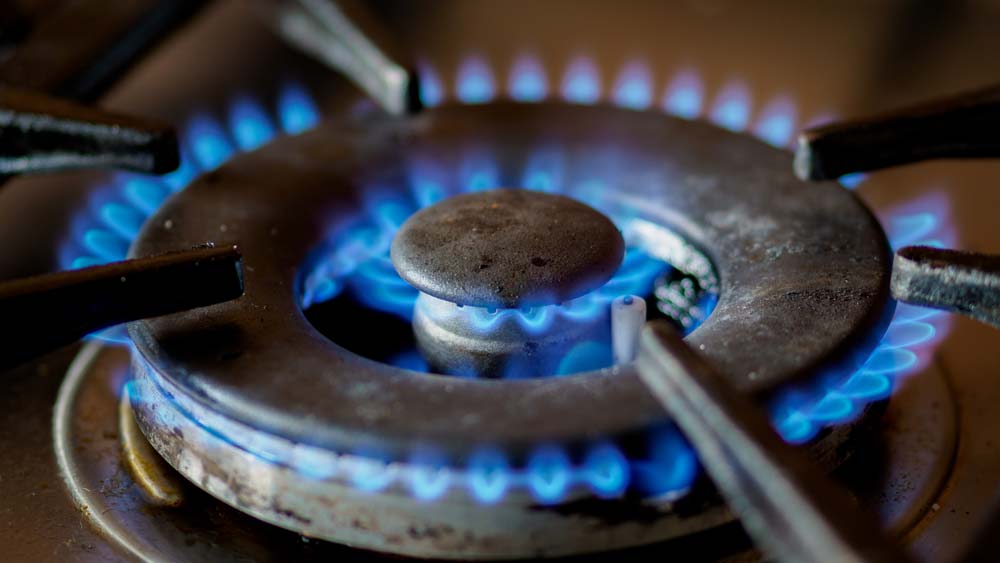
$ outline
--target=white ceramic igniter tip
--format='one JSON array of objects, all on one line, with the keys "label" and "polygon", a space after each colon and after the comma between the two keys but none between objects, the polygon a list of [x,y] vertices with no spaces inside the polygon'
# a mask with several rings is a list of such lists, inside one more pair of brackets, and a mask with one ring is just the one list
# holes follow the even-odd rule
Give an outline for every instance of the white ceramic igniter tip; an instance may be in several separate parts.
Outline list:
[{"label": "white ceramic igniter tip", "polygon": [[616,298],[611,305],[612,346],[615,365],[628,364],[635,360],[638,348],[640,333],[646,321],[646,303],[641,297],[629,295]]}]

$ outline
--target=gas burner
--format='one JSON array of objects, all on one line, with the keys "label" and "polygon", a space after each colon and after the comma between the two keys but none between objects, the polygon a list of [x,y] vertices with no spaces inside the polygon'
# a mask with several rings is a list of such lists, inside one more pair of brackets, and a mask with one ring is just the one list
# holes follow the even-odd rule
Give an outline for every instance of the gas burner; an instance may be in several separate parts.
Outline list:
[{"label": "gas burner", "polygon": [[609,356],[609,299],[596,295],[580,300],[606,284],[622,263],[625,244],[615,225],[598,211],[565,196],[522,190],[502,189],[451,197],[414,215],[404,223],[392,241],[392,260],[400,275],[420,291],[415,306],[413,329],[423,355],[440,373],[477,374],[481,376],[540,376],[567,371],[566,358],[575,359],[582,350],[597,349],[596,355]]},{"label": "gas burner", "polygon": [[523,307],[556,305],[591,292],[606,283],[620,266],[624,252],[624,241],[614,224],[606,217],[589,207],[565,196],[522,190],[499,189],[452,197],[412,216],[403,225],[392,242],[392,258],[394,265],[404,279],[423,293],[462,306],[515,309]]},{"label": "gas burner", "polygon": [[[879,226],[852,193],[796,180],[860,185],[874,207],[913,195],[905,170],[885,175],[876,171],[930,158],[996,157],[1000,86],[852,122],[833,117],[893,103],[891,89],[856,71],[875,59],[882,78],[895,58],[932,70],[948,52],[891,47],[883,57],[856,49],[857,33],[835,33],[782,50],[781,64],[749,48],[735,60],[717,37],[772,46],[769,19],[732,5],[719,17],[655,3],[626,12],[595,5],[534,5],[523,15],[482,3],[420,6],[329,0],[141,1],[102,15],[80,2],[29,2],[0,21],[0,170],[19,176],[68,168],[122,167],[106,175],[91,170],[8,182],[3,227],[14,244],[1,264],[8,278],[51,269],[56,253],[64,271],[0,284],[0,309],[10,310],[0,365],[22,364],[9,370],[2,479],[9,559],[241,559],[528,558],[581,555],[585,561],[655,556],[698,561],[734,555],[783,561],[908,561],[900,546],[923,558],[955,558],[973,539],[969,517],[986,505],[982,478],[998,462],[991,440],[990,345],[964,324],[934,358],[952,311],[998,325],[998,257],[964,251],[948,234],[952,196],[962,237],[976,250],[990,240],[963,199],[964,174],[947,176],[945,204],[917,197],[915,209],[883,208]],[[781,25],[802,30],[838,19],[849,32],[875,14],[809,7]],[[902,13],[910,28],[877,29],[874,45],[920,43],[918,18]],[[968,62],[985,26],[961,26],[951,46]],[[204,16],[153,52],[148,49],[205,4]],[[277,73],[289,72],[319,96],[314,104],[303,87],[274,87]],[[814,62],[829,50],[846,63],[817,75]],[[585,42],[571,54],[560,30],[569,28]],[[975,538],[980,557],[992,552],[989,529]],[[47,354],[89,332],[95,341]],[[107,90],[129,63],[141,61],[127,79]],[[913,171],[920,181],[938,172],[933,165]],[[311,134],[321,108],[330,120]]]},{"label": "gas burner", "polygon": [[[694,483],[694,457],[628,364],[564,377],[490,381],[419,374],[358,356],[320,335],[302,314],[301,305],[335,295],[365,263],[328,241],[347,231],[364,207],[415,201],[429,204],[465,190],[517,185],[509,172],[524,170],[541,146],[565,164],[550,189],[597,208],[621,229],[626,245],[718,287],[716,310],[687,337],[733,384],[766,400],[799,389],[804,376],[821,372],[824,389],[854,373],[877,344],[893,311],[888,291],[889,247],[878,223],[853,195],[834,184],[805,187],[787,171],[787,155],[756,140],[701,123],[608,108],[497,103],[485,108],[443,106],[411,119],[375,117],[331,123],[302,136],[282,138],[204,175],[169,201],[145,225],[131,251],[140,256],[176,245],[239,239],[243,245],[247,294],[237,302],[132,324],[134,383],[132,398],[138,422],[154,447],[181,473],[213,495],[261,519],[315,537],[402,554],[442,557],[513,557],[584,552],[648,543],[718,524],[729,516],[710,509],[691,521],[682,514],[685,503],[706,501],[681,497]],[[443,174],[434,199],[415,178],[430,165]],[[374,236],[361,257],[386,260],[390,237]],[[820,450],[838,448],[851,425],[822,436]],[[393,235],[409,213],[397,205],[385,230]],[[417,293],[410,289],[399,310],[412,313]],[[493,163],[491,186],[475,163]],[[331,269],[330,256],[355,260]],[[829,319],[822,327],[806,321],[818,317]],[[442,210],[464,199],[444,199]],[[595,286],[595,279],[566,297]]]}]

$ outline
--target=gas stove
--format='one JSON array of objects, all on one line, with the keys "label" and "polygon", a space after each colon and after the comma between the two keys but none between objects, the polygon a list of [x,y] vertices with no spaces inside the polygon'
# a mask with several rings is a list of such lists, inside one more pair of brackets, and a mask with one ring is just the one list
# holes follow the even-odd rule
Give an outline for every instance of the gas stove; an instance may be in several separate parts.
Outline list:
[{"label": "gas stove", "polygon": [[[133,50],[130,69],[56,86],[25,62],[25,45],[59,25],[31,23],[0,62],[4,83],[83,101],[132,117],[124,158],[69,162],[83,170],[18,176],[2,186],[0,278],[13,279],[55,271],[92,273],[88,287],[56,281],[26,308],[25,323],[7,329],[4,457],[0,464],[4,547],[11,560],[237,560],[433,558],[457,560],[559,558],[600,561],[635,555],[746,562],[793,553],[767,519],[816,514],[792,505],[803,499],[838,516],[831,529],[864,544],[843,515],[877,519],[886,535],[920,561],[973,558],[988,545],[998,462],[993,440],[997,332],[988,325],[917,304],[938,304],[995,324],[988,297],[947,294],[930,262],[956,259],[933,248],[998,252],[987,184],[998,172],[991,161],[931,162],[873,171],[849,147],[891,140],[884,165],[912,161],[918,134],[853,138],[858,128],[819,128],[793,163],[798,131],[996,81],[971,55],[995,44],[989,3],[955,8],[887,4],[851,7],[774,3],[768,11],[727,3],[572,4],[247,2],[221,1],[167,8],[149,1],[149,16],[127,27],[156,46]],[[339,4],[387,54],[411,64],[366,81],[335,48],[307,40]],[[83,317],[105,321],[81,341],[37,357],[33,348],[71,333]],[[46,21],[36,3],[24,2],[26,20]],[[758,478],[767,463],[776,463],[773,484]],[[825,501],[828,491],[850,495],[847,504]],[[807,184],[795,174],[833,177]],[[59,7],[48,22],[80,9]]]}]

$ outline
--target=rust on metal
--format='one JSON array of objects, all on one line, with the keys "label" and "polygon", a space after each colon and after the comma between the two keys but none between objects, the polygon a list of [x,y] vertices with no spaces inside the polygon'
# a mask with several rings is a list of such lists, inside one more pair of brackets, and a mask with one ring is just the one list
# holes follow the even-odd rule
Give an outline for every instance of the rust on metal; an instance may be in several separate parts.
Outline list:
[{"label": "rust on metal", "polygon": [[897,250],[893,266],[892,287],[893,297],[902,302],[960,313],[980,321],[1000,328],[1000,256],[931,247],[910,246]]},{"label": "rust on metal", "polygon": [[160,455],[151,447],[135,421],[134,414],[128,393],[124,391],[119,401],[118,416],[118,428],[122,451],[123,462],[148,502],[156,506],[173,507],[179,506],[183,501],[182,482],[178,474],[171,469]]}]

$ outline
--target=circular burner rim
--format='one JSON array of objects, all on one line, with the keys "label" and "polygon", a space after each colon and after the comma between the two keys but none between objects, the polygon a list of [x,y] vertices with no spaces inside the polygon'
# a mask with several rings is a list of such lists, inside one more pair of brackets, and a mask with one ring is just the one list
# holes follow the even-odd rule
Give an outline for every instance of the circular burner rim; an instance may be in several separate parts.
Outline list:
[{"label": "circular burner rim", "polygon": [[[82,348],[71,363],[59,391],[51,419],[56,459],[72,500],[107,538],[132,554],[157,553],[150,530],[165,531],[190,529],[189,510],[213,507],[186,496],[187,509],[149,507],[129,472],[121,472],[121,444],[117,433],[122,376],[130,359],[126,350],[91,341]],[[302,498],[292,500],[286,487],[264,487],[265,498],[244,495],[248,488],[235,485],[233,479],[206,480],[200,485],[239,510],[264,521],[313,536],[322,535],[331,540],[354,541],[353,545],[416,556],[466,558],[471,554],[451,549],[430,535],[419,535],[414,542],[401,545],[386,541],[391,535],[386,528],[374,529],[359,543],[349,517],[320,533],[317,522],[308,531],[287,509],[291,501],[299,511],[310,508]],[[808,447],[808,452],[824,467],[832,470],[846,461],[842,452],[845,445],[872,431],[874,421],[881,418],[884,402],[870,404],[856,420],[833,429]],[[167,442],[159,448],[183,475],[198,482],[205,469],[187,446],[187,435],[172,434],[161,436],[155,434],[158,405],[137,400],[139,394],[129,393],[142,429]],[[727,513],[717,514],[722,505],[709,500],[705,511],[679,513],[665,507],[662,525],[641,524],[645,531],[631,539],[659,541],[679,534],[711,527],[713,520],[732,518]],[[225,460],[234,464],[236,473],[245,471],[260,479],[272,479],[271,483],[302,477],[279,465],[255,458],[259,464],[240,463],[242,452],[230,444]],[[905,510],[890,513],[895,527],[913,524],[905,516],[928,505],[922,501],[924,489],[906,487],[907,495],[892,497],[889,507],[901,506]],[[916,399],[908,386],[904,402],[922,405],[940,397],[941,373],[934,369],[918,382]],[[516,542],[492,542],[494,557],[536,556],[538,546],[518,543],[526,537],[523,529],[514,527]],[[612,547],[587,529],[579,536],[567,536],[562,550],[579,552]],[[209,560],[218,555],[218,538],[211,527],[198,527],[197,547],[178,545],[181,550],[195,549]],[[317,499],[318,512],[332,518],[372,508],[371,493],[354,497],[358,504],[331,512]],[[279,552],[283,545],[265,530],[255,526],[245,530]],[[426,525],[425,517],[437,505],[424,502],[415,505],[412,525]],[[538,537],[545,541],[555,541],[550,523],[542,523]],[[538,520],[537,506],[521,505],[531,519]],[[115,490],[123,494],[101,494],[109,479],[113,479]],[[890,446],[909,434],[889,431]],[[571,510],[562,515],[579,525],[580,517]],[[475,504],[485,514],[495,514],[494,506]],[[475,519],[465,518],[458,520],[475,532]],[[895,478],[909,484],[913,476],[905,471]],[[102,436],[102,440],[79,442],[79,436]],[[223,525],[246,529],[226,516]],[[190,432],[205,432],[204,428],[191,421]],[[620,534],[614,542],[621,547],[629,543]],[[74,416],[83,406],[92,416]],[[409,528],[404,520],[400,532]],[[686,524],[683,519],[698,519]]]},{"label": "circular burner rim", "polygon": [[[614,275],[624,256],[624,240],[611,220],[593,208],[562,195],[501,187],[492,190],[457,195],[418,211],[407,219],[393,238],[390,255],[398,275],[422,292],[443,300],[465,306],[511,308],[554,305],[586,294],[600,287]],[[558,224],[560,231],[572,233],[572,238],[552,232]],[[503,221],[495,217],[502,212]]]},{"label": "circular burner rim", "polygon": [[[205,175],[169,202],[145,225],[131,252],[142,256],[219,238],[216,224],[227,227],[226,240],[241,240],[247,268],[247,295],[236,302],[132,324],[129,329],[137,349],[159,374],[220,412],[282,436],[344,451],[406,452],[416,444],[430,443],[452,455],[467,455],[485,442],[508,451],[521,451],[542,441],[577,444],[661,422],[663,415],[629,366],[565,378],[516,381],[477,381],[421,377],[350,354],[315,331],[296,306],[296,270],[332,217],[358,203],[348,179],[367,163],[392,161],[427,136],[465,138],[483,134],[482,120],[500,131],[487,133],[496,141],[524,126],[544,137],[569,139],[590,127],[630,148],[638,137],[674,145],[670,165],[710,154],[719,159],[679,178],[685,190],[673,190],[670,208],[662,205],[653,215],[704,248],[715,263],[723,286],[716,312],[687,339],[744,390],[765,395],[811,375],[847,367],[846,376],[865,359],[883,332],[893,309],[888,294],[890,254],[883,231],[866,206],[837,184],[804,185],[792,177],[787,154],[749,137],[668,116],[601,107],[499,104],[488,106],[442,106],[409,121],[385,117],[330,123],[311,133],[278,141]],[[819,335],[784,340],[759,333],[769,344],[753,351],[765,359],[747,364],[746,342],[732,336],[735,325],[805,328],[757,305],[784,298],[795,302],[779,311],[829,319]],[[775,294],[774,279],[761,279],[755,260],[792,264],[804,278],[781,288],[785,296]],[[739,218],[774,218],[778,206],[786,223],[773,224],[764,239],[782,241],[784,255],[768,256],[759,232],[740,224]],[[737,214],[724,205],[728,198],[747,207]],[[634,187],[625,195],[634,199],[652,196]],[[811,213],[812,222],[800,220],[789,209]],[[290,173],[303,189],[288,191]],[[799,234],[794,249],[781,236]],[[289,217],[288,209],[310,210],[301,217]],[[294,370],[278,358],[297,357]],[[827,250],[817,260],[810,245]],[[848,248],[844,241],[860,242],[861,248]],[[315,373],[328,373],[328,380],[318,381]],[[758,321],[748,325],[748,310]],[[267,183],[277,173],[283,181]],[[215,221],[203,216],[211,208]],[[720,162],[731,170],[720,174]]]}]

